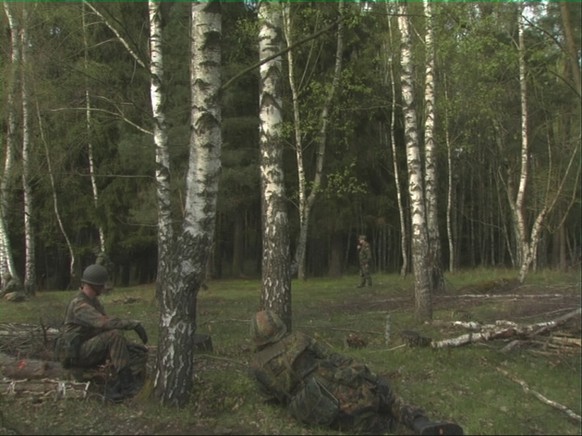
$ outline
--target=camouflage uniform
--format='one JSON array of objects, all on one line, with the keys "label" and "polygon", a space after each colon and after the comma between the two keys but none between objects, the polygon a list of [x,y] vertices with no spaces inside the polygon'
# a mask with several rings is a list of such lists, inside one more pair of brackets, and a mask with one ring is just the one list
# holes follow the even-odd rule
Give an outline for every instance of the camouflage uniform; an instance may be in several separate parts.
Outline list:
[{"label": "camouflage uniform", "polygon": [[267,325],[282,323],[278,317],[269,311],[263,311],[258,313],[251,327],[257,349],[251,361],[251,374],[258,383],[260,389],[267,399],[285,405],[293,417],[305,424],[325,426],[338,430],[355,433],[384,433],[392,431],[396,422],[412,429],[419,434],[463,434],[462,429],[455,424],[430,422],[421,408],[406,404],[392,390],[387,382],[376,375],[366,366],[347,357],[330,351],[302,333],[287,334],[285,326],[272,328]]},{"label": "camouflage uniform", "polygon": [[251,364],[252,372],[262,391],[269,398],[289,406],[289,410],[294,417],[306,424],[329,426],[338,430],[371,433],[384,433],[393,428],[393,420],[411,427],[415,418],[424,414],[421,409],[404,404],[392,391],[388,384],[379,378],[364,365],[355,362],[349,358],[330,352],[302,333],[292,333],[275,343],[267,346],[256,353]]},{"label": "camouflage uniform", "polygon": [[361,235],[359,238],[357,250],[358,250],[358,254],[360,270],[360,277],[361,279],[359,287],[362,287],[366,285],[371,286],[372,282],[370,272],[371,251],[369,243],[366,240],[365,236]]},{"label": "camouflage uniform", "polygon": [[[129,344],[120,330],[128,330],[135,329],[139,322],[107,316],[103,307],[97,298],[90,298],[84,292],[79,292],[71,301],[68,306],[65,317],[63,334],[58,348],[59,358],[63,366],[92,367],[102,364],[109,358],[117,373],[135,363],[130,359],[130,349],[136,347],[129,347],[138,344]],[[146,349],[142,346],[144,358]]]}]

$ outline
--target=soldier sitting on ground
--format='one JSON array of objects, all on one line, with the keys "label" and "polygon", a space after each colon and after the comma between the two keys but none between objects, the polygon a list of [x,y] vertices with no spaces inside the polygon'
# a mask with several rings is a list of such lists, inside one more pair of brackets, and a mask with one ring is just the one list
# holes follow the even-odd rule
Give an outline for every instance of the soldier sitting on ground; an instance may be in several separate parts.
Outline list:
[{"label": "soldier sitting on ground", "polygon": [[270,311],[259,311],[251,321],[251,332],[256,348],[251,364],[251,374],[268,400],[285,405],[293,417],[306,424],[325,426],[338,430],[356,433],[384,433],[394,431],[394,424],[399,423],[422,435],[463,435],[463,429],[455,423],[431,421],[422,409],[407,404],[393,392],[388,383],[371,372],[368,367],[345,356],[331,352],[311,338],[301,333],[288,333],[285,325],[278,315]]},{"label": "soldier sitting on ground", "polygon": [[139,321],[122,319],[115,317],[108,316],[98,298],[105,290],[108,279],[107,269],[100,265],[94,264],[89,266],[84,270],[81,280],[81,290],[70,302],[66,311],[62,335],[59,339],[56,348],[57,356],[64,368],[80,367],[85,368],[95,368],[109,360],[115,372],[114,383],[106,390],[105,395],[107,399],[116,402],[135,395],[139,389],[141,380],[137,380],[132,368],[143,366],[145,372],[145,363],[147,359],[147,348],[128,342],[124,336],[122,330],[134,330],[145,345],[148,340],[147,333]]}]

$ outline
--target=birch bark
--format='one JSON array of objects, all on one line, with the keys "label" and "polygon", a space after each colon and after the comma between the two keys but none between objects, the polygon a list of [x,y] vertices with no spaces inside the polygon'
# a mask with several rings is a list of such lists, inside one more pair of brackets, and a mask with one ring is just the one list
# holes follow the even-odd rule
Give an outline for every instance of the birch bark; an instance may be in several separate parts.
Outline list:
[{"label": "birch bark", "polygon": [[259,53],[261,61],[273,58],[260,64],[259,118],[260,162],[263,244],[261,308],[272,310],[280,315],[291,332],[291,285],[288,225],[283,167],[282,168],[283,149],[281,141],[282,117],[282,55],[273,56],[281,52],[282,38],[282,17],[281,4],[277,2],[261,2],[259,6],[260,29],[259,34]]},{"label": "birch bark", "polygon": [[156,171],[155,169],[156,192],[158,207],[158,232],[157,236],[158,248],[158,261],[156,287],[156,294],[159,300],[162,292],[161,287],[165,281],[167,272],[169,267],[168,263],[173,237],[171,206],[170,156],[169,156],[166,118],[163,105],[164,99],[163,89],[164,71],[163,59],[161,14],[160,3],[155,1],[149,1],[148,5],[150,32],[150,95],[154,128],[153,129],[153,136],[155,147]]},{"label": "birch bark", "polygon": [[204,279],[206,264],[213,243],[216,213],[216,204],[219,178],[221,167],[221,114],[219,102],[221,55],[221,18],[220,1],[191,4],[191,129],[190,148],[186,187],[185,215],[180,237],[174,244],[167,260],[168,269],[161,287],[159,343],[154,388],[162,403],[182,407],[188,404],[193,386],[193,370],[194,334],[196,330],[196,310],[197,294]]},{"label": "birch bark", "polygon": [[27,295],[34,296],[36,289],[36,257],[34,228],[32,224],[32,218],[34,214],[31,180],[31,145],[30,122],[29,105],[30,101],[28,79],[28,49],[29,45],[28,32],[28,5],[23,2],[22,9],[22,20],[21,43],[22,54],[21,71],[21,94],[22,116],[22,176],[24,215],[25,259],[24,290]]},{"label": "birch bark", "polygon": [[16,104],[16,99],[18,88],[18,74],[21,57],[18,23],[8,2],[3,2],[4,9],[8,20],[10,30],[11,52],[11,73],[9,79],[7,94],[7,118],[6,127],[7,129],[4,162],[4,169],[0,183],[0,244],[2,261],[0,264],[0,272],[2,276],[2,284],[6,283],[8,276],[20,283],[20,279],[15,267],[11,245],[6,226],[6,211],[8,210],[10,190],[10,184],[13,178],[14,152],[16,144],[16,128],[17,123]]},{"label": "birch bark", "polygon": [[429,253],[424,190],[423,185],[423,176],[417,126],[417,118],[414,103],[413,72],[411,54],[411,42],[408,19],[408,6],[404,3],[399,5],[399,14],[398,21],[401,34],[401,78],[407,159],[410,201],[411,205],[411,220],[412,256],[415,280],[415,314],[418,321],[424,321],[432,319],[432,293],[429,266],[427,262]]},{"label": "birch bark", "polygon": [[437,158],[437,148],[434,136],[435,122],[435,59],[433,28],[433,15],[431,1],[423,0],[426,25],[425,38],[425,51],[426,55],[425,68],[425,128],[424,137],[425,159],[425,171],[424,175],[426,202],[426,213],[428,236],[430,277],[432,282],[431,287],[434,291],[444,291],[444,279],[442,269],[440,235],[438,223]]}]

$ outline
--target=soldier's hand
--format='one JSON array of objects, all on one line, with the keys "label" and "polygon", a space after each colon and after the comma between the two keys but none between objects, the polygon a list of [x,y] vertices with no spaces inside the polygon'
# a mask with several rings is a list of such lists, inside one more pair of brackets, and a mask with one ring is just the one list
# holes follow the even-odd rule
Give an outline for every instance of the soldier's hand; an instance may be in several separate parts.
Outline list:
[{"label": "soldier's hand", "polygon": [[138,335],[144,344],[147,344],[148,341],[148,337],[145,329],[141,323],[138,323],[134,330]]}]

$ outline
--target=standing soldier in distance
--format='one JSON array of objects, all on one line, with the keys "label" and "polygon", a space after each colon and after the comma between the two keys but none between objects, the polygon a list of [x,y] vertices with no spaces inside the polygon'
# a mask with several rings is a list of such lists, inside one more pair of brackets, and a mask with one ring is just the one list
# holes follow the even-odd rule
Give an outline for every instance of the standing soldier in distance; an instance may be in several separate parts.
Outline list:
[{"label": "standing soldier in distance", "polygon": [[362,288],[367,284],[368,286],[372,286],[372,282],[370,273],[371,251],[370,246],[366,239],[366,235],[359,235],[358,240],[357,248],[359,261],[360,273],[360,283],[357,288]]}]

